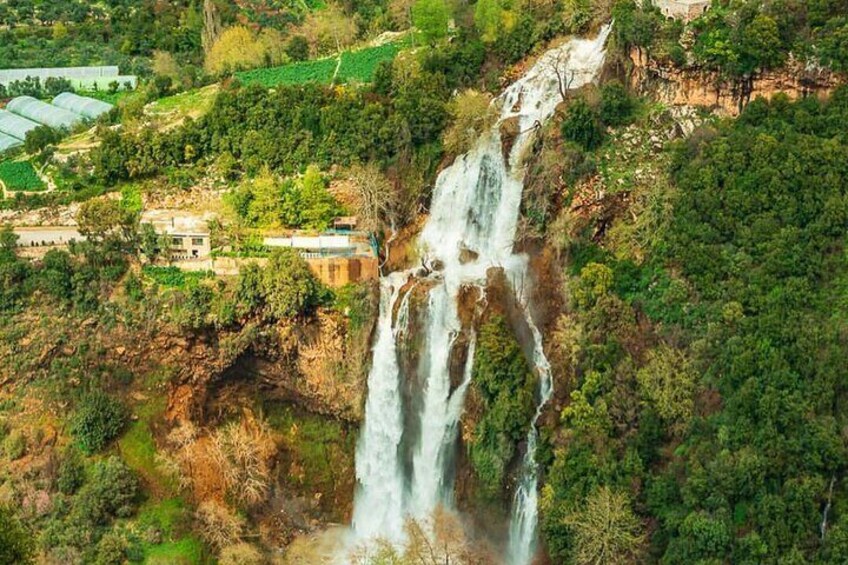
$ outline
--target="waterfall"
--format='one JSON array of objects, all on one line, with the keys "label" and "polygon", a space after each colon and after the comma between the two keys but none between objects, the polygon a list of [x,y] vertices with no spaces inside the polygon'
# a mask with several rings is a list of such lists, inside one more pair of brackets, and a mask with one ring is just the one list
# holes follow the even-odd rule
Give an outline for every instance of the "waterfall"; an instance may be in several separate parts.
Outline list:
[{"label": "waterfall", "polygon": [[[473,148],[440,173],[435,186],[429,217],[419,239],[419,251],[433,271],[423,274],[413,270],[389,275],[381,280],[380,313],[368,386],[364,423],[356,454],[357,488],[352,529],[359,541],[379,537],[401,544],[404,524],[408,518],[427,519],[439,504],[451,505],[453,484],[449,462],[457,440],[459,421],[472,371],[475,340],[471,335],[461,384],[452,390],[449,368],[452,351],[462,330],[456,301],[463,286],[485,286],[487,269],[500,266],[512,282],[526,279],[528,258],[513,251],[523,187],[522,157],[533,140],[537,127],[551,117],[561,100],[562,87],[579,88],[595,79],[604,61],[604,46],[610,28],[606,26],[594,40],[573,39],[543,54],[530,70],[492,102],[500,117],[496,125],[482,135]],[[536,543],[537,507],[536,424],[553,390],[549,366],[542,347],[542,337],[530,315],[529,298],[513,283],[533,338],[533,364],[540,380],[539,403],[527,440],[527,449],[512,510],[508,554],[511,565],[526,565],[532,559]],[[428,285],[420,373],[423,380],[418,414],[405,414],[397,341],[404,328],[410,290],[400,297],[407,282],[426,278]],[[515,120],[518,132],[508,156],[504,156],[500,125],[505,120]],[[404,429],[408,421],[416,422],[414,429]],[[395,320],[394,307],[400,298],[401,303]]]}]

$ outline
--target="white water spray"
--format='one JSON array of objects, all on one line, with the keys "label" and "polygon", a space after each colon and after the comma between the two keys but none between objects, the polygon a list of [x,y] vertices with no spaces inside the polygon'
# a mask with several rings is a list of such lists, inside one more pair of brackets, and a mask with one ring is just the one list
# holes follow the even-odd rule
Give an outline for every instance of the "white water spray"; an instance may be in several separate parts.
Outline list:
[{"label": "white water spray", "polygon": [[[551,117],[560,101],[562,88],[579,88],[595,79],[604,61],[604,45],[610,29],[606,26],[595,40],[574,39],[544,54],[534,66],[493,102],[501,118],[468,153],[457,158],[437,179],[430,214],[419,240],[420,252],[437,271],[427,276],[430,287],[427,305],[422,374],[424,378],[420,413],[413,416],[420,433],[413,435],[404,429],[404,417],[397,343],[399,328],[406,324],[399,312],[398,321],[393,323],[393,311],[402,286],[417,272],[394,273],[381,281],[381,306],[362,433],[357,447],[356,468],[359,486],[356,494],[353,527],[360,541],[378,536],[402,543],[404,522],[409,518],[427,519],[439,504],[451,505],[453,484],[448,461],[457,439],[457,430],[472,369],[474,342],[472,335],[462,383],[452,391],[449,371],[451,352],[462,329],[459,321],[457,299],[463,286],[484,286],[489,267],[501,267],[512,281],[526,279],[527,257],[513,253],[513,248],[523,188],[524,169],[521,160],[534,137],[537,127]],[[510,565],[526,565],[532,559],[536,545],[537,508],[536,423],[552,393],[550,370],[542,348],[542,338],[530,315],[527,296],[515,289],[533,338],[533,362],[540,379],[539,404],[527,442],[527,450],[512,511],[508,557]],[[503,156],[500,122],[517,118],[519,132],[508,156]],[[404,442],[408,443],[411,465],[404,465]],[[400,310],[408,307],[409,292],[405,293]]]}]

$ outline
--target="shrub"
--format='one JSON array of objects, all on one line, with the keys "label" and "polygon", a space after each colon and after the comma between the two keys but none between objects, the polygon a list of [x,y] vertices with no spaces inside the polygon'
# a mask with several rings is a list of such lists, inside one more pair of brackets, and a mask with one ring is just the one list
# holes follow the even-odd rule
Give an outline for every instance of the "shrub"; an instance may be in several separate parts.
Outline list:
[{"label": "shrub", "polygon": [[583,99],[579,98],[569,106],[561,128],[562,135],[565,140],[575,142],[585,150],[593,150],[603,143],[604,131],[598,112],[594,109]]},{"label": "shrub", "polygon": [[266,313],[269,318],[280,320],[308,314],[319,304],[322,292],[320,283],[314,276],[305,260],[294,251],[290,249],[277,249],[271,254],[269,261],[262,274],[262,282],[263,292],[266,304]]},{"label": "shrub", "polygon": [[126,411],[122,404],[105,393],[98,391],[88,395],[82,399],[73,418],[71,426],[71,432],[76,438],[80,446],[86,453],[91,454],[101,450],[108,442],[119,434],[126,421]]},{"label": "shrub", "polygon": [[26,438],[20,431],[15,430],[4,440],[4,451],[9,460],[13,461],[22,457],[26,451]]},{"label": "shrub", "polygon": [[94,463],[90,479],[80,490],[76,498],[71,519],[93,525],[107,525],[112,519],[129,517],[135,512],[138,492],[138,481],[133,473],[122,460],[115,456]]},{"label": "shrub", "polygon": [[0,507],[0,563],[17,564],[25,564],[33,562],[34,547],[31,536],[20,522],[16,518],[10,509]]},{"label": "shrub", "polygon": [[261,565],[266,562],[260,551],[253,546],[247,543],[240,543],[228,546],[221,551],[219,561],[219,565]]},{"label": "shrub", "polygon": [[243,520],[223,505],[213,500],[207,500],[199,505],[196,515],[199,525],[199,530],[202,537],[211,545],[217,547],[227,547],[235,544],[240,540],[244,526]]},{"label": "shrub", "polygon": [[612,126],[619,126],[628,124],[632,121],[635,105],[634,101],[624,86],[617,82],[610,82],[603,86],[601,90],[600,115],[601,121],[605,124]]},{"label": "shrub", "polygon": [[74,493],[82,486],[85,481],[85,471],[83,463],[79,454],[74,448],[68,451],[60,464],[57,480],[57,486],[60,492],[70,495]]}]

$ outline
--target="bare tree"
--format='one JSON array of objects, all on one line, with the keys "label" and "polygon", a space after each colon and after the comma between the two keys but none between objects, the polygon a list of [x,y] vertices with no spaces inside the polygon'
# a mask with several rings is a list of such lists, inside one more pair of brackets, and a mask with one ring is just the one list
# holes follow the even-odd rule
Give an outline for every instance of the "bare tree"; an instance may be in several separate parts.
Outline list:
[{"label": "bare tree", "polygon": [[356,206],[359,226],[366,231],[374,233],[381,231],[385,226],[394,229],[397,218],[397,210],[399,205],[397,192],[392,184],[374,163],[370,163],[366,165],[356,165],[351,168],[349,174],[355,188]]}]

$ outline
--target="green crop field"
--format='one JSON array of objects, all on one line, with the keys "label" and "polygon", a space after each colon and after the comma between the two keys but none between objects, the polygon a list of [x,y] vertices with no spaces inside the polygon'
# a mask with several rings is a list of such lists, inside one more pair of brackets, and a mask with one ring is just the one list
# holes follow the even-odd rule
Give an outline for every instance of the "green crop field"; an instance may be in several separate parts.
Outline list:
[{"label": "green crop field", "polygon": [[393,60],[400,51],[400,47],[395,44],[388,44],[380,46],[352,52],[346,52],[342,54],[341,64],[337,78],[338,82],[370,82],[373,78],[375,72],[380,63]]},{"label": "green crop field", "polygon": [[36,173],[31,163],[27,161],[5,161],[0,164],[0,179],[9,191],[40,191],[45,189],[45,185]]},{"label": "green crop field", "polygon": [[[244,84],[259,84],[266,87],[313,82],[328,84],[332,81],[339,59],[336,57],[290,64],[278,67],[259,69],[236,73],[236,77]],[[390,61],[397,55],[401,48],[398,44],[387,44],[385,45],[341,53],[341,62],[336,80],[341,83],[354,82],[370,82],[378,65],[384,61]]]},{"label": "green crop field", "polygon": [[244,84],[259,84],[266,87],[271,87],[279,85],[298,84],[313,82],[324,84],[329,84],[331,80],[337,64],[337,59],[331,58],[295,63],[278,67],[259,69],[236,73],[236,77]]}]

